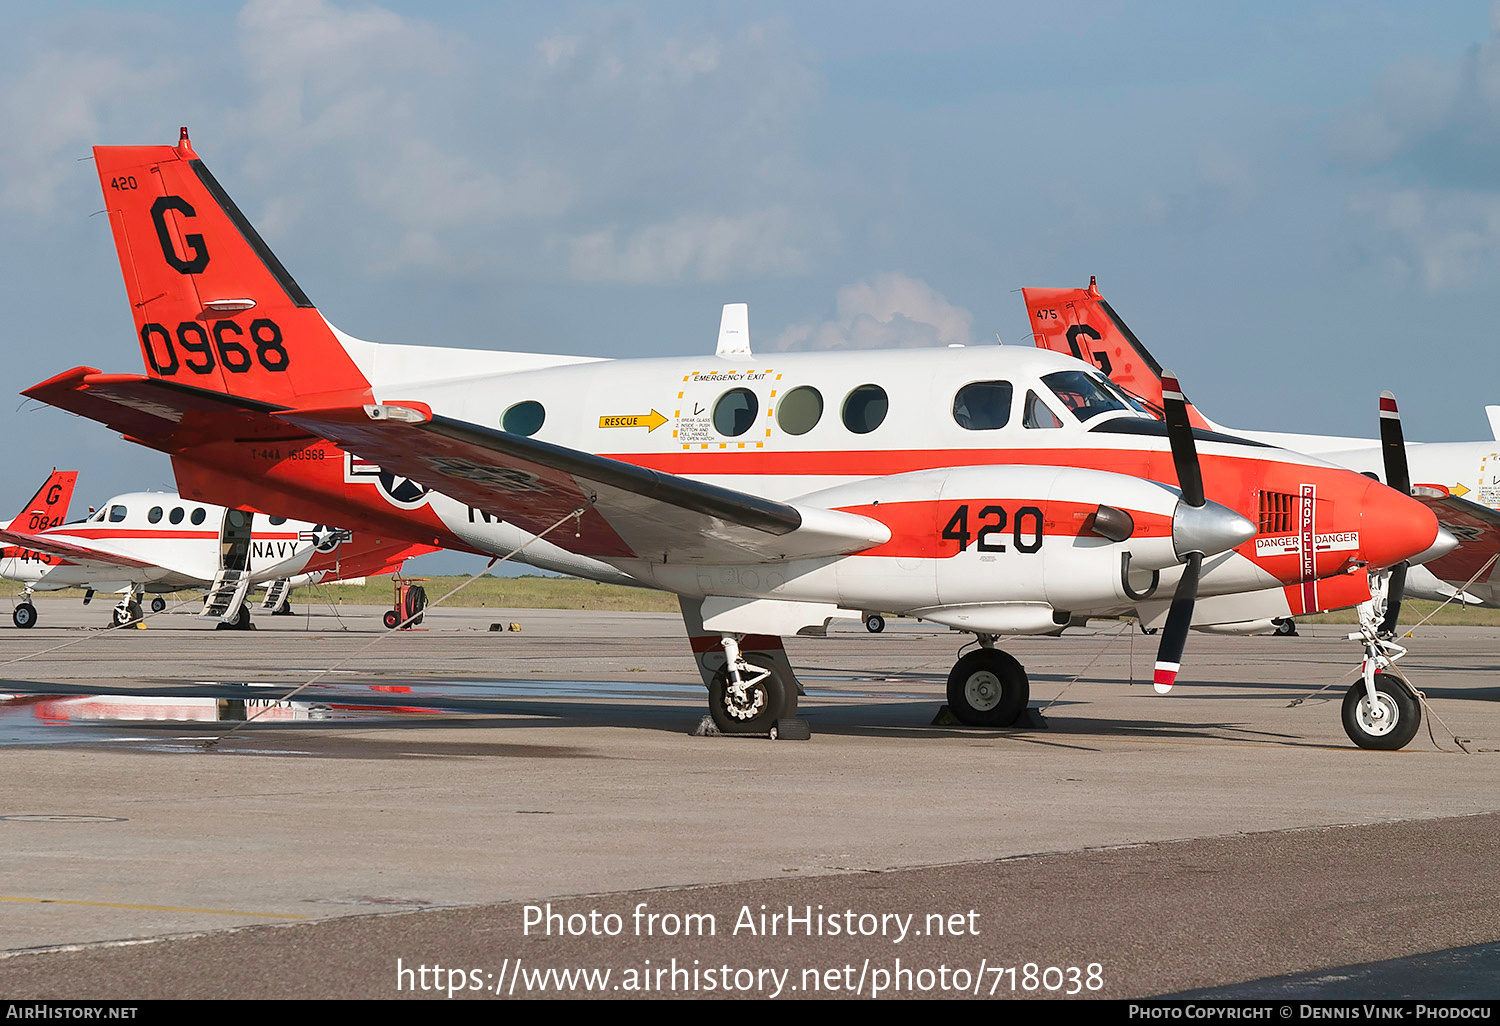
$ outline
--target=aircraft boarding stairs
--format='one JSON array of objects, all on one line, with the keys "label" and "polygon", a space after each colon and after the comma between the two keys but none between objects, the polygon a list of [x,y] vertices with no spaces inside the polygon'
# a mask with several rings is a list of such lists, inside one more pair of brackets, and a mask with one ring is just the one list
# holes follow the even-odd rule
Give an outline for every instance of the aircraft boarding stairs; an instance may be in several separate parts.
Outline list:
[{"label": "aircraft boarding stairs", "polygon": [[279,578],[268,585],[265,597],[261,604],[261,608],[273,612],[281,607],[290,591],[290,578]]},{"label": "aircraft boarding stairs", "polygon": [[205,599],[203,610],[199,615],[199,619],[217,619],[224,623],[235,623],[239,618],[250,584],[250,574],[245,571],[226,568],[221,568],[217,572]]}]

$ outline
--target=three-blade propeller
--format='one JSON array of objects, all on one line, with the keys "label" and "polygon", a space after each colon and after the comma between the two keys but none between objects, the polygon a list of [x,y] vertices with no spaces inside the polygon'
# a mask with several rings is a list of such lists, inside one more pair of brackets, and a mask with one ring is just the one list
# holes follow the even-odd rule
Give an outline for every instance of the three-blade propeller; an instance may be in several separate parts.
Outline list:
[{"label": "three-blade propeller", "polygon": [[[1382,391],[1379,402],[1380,433],[1386,484],[1404,495],[1411,495],[1411,483],[1400,415],[1394,395],[1388,391]],[[1386,612],[1379,629],[1381,635],[1393,635],[1397,627],[1409,562],[1403,561],[1391,569],[1387,590]]]}]

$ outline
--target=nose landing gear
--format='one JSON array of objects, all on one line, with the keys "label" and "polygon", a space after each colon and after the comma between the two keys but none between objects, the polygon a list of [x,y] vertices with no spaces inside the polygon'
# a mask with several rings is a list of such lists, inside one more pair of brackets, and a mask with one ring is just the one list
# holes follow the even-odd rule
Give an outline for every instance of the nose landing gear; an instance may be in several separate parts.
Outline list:
[{"label": "nose landing gear", "polygon": [[1342,705],[1342,722],[1347,735],[1358,747],[1374,750],[1400,750],[1413,739],[1421,725],[1422,713],[1420,697],[1408,680],[1393,665],[1408,650],[1380,634],[1384,614],[1383,587],[1376,586],[1376,597],[1358,607],[1360,630],[1347,636],[1351,640],[1360,641],[1364,647],[1363,676],[1349,688]]}]

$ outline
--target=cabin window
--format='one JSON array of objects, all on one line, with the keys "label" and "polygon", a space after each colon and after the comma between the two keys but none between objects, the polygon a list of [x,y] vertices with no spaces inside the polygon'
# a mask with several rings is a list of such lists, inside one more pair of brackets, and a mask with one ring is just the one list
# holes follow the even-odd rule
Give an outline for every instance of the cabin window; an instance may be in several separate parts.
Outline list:
[{"label": "cabin window", "polygon": [[126,506],[120,505],[114,505],[110,507],[108,518],[110,522],[115,523],[121,522],[125,519],[127,512]]},{"label": "cabin window", "polygon": [[148,513],[148,520],[151,524],[155,524],[161,521],[163,514],[163,508],[159,506],[153,506]]},{"label": "cabin window", "polygon": [[954,399],[952,411],[955,421],[962,427],[969,430],[992,430],[1006,426],[1010,416],[1014,388],[1009,381],[982,381],[968,384],[959,389]]},{"label": "cabin window", "polygon": [[281,526],[287,522],[287,518],[277,516],[269,517],[268,523],[272,526]]},{"label": "cabin window", "polygon": [[776,404],[776,418],[780,429],[791,435],[803,435],[812,429],[820,420],[823,410],[823,401],[820,391],[810,386],[800,386],[785,393]]},{"label": "cabin window", "polygon": [[1062,422],[1040,399],[1034,391],[1028,390],[1023,420],[1023,427],[1028,428],[1058,428],[1062,426]]},{"label": "cabin window", "polygon": [[525,401],[513,405],[506,410],[501,419],[501,428],[510,433],[528,437],[534,435],[542,427],[545,420],[545,408],[537,401]]},{"label": "cabin window", "polygon": [[874,384],[864,384],[852,390],[846,397],[843,404],[841,414],[844,425],[853,433],[862,434],[871,432],[880,426],[888,413],[888,398],[884,389]]},{"label": "cabin window", "polygon": [[184,518],[185,513],[183,508],[179,507],[174,507],[168,516],[170,523],[175,525],[181,523]]},{"label": "cabin window", "polygon": [[754,392],[745,388],[735,388],[724,393],[715,404],[713,414],[714,426],[721,435],[730,436],[742,435],[751,428],[758,412],[758,400]]},{"label": "cabin window", "polygon": [[194,508],[190,516],[190,522],[194,525],[203,525],[206,515],[206,511],[200,507]]},{"label": "cabin window", "polygon": [[1124,411],[1127,407],[1096,380],[1083,371],[1061,371],[1042,376],[1042,380],[1081,422],[1101,413]]},{"label": "cabin window", "polygon": [[226,513],[226,523],[231,527],[237,528],[246,526],[250,518],[250,514],[240,510],[232,509]]}]

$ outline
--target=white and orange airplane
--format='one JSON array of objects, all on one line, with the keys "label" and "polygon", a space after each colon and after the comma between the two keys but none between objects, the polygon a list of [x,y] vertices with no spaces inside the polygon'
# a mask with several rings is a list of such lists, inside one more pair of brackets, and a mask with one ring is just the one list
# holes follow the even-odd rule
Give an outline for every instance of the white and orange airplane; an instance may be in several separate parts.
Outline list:
[{"label": "white and orange airplane", "polygon": [[[1454,600],[1465,604],[1500,606],[1500,560],[1490,560],[1500,548],[1500,405],[1485,408],[1494,438],[1464,442],[1402,444],[1407,469],[1389,465],[1394,453],[1386,436],[1391,417],[1383,415],[1381,439],[1258,431],[1219,426],[1189,404],[1188,413],[1194,426],[1307,453],[1395,485],[1404,480],[1403,488],[1434,510],[1443,526],[1461,542],[1455,551],[1404,571],[1404,595],[1436,601]],[[1027,288],[1022,290],[1036,345],[1092,362],[1114,382],[1152,408],[1160,410],[1163,368],[1104,298],[1092,277],[1088,288]],[[1385,628],[1393,630],[1401,596],[1395,596]],[[1289,611],[1277,623],[1283,633],[1293,633]]]},{"label": "white and orange airplane", "polygon": [[0,577],[21,582],[24,589],[12,613],[17,628],[35,627],[39,615],[31,599],[34,592],[79,587],[88,589],[86,603],[95,591],[122,593],[110,617],[116,626],[141,620],[143,597],[150,592],[153,613],[165,609],[164,593],[200,588],[208,591],[202,615],[244,629],[251,619],[245,600],[251,588],[266,587],[263,608],[273,611],[284,605],[293,589],[320,583],[398,571],[406,559],[435,550],[429,546],[231,509],[156,491],[116,495],[82,521],[64,522],[77,473],[56,471],[0,536]]},{"label": "white and orange airplane", "polygon": [[[871,608],[912,615],[973,634],[979,646],[955,662],[948,680],[948,703],[961,722],[998,727],[1015,722],[1030,696],[1025,669],[995,645],[999,635],[1049,633],[1075,615],[1135,613],[1163,626],[1155,675],[1158,691],[1172,687],[1190,625],[1253,619],[1262,605],[1310,610],[1371,603],[1370,574],[1452,547],[1427,507],[1378,482],[1302,454],[1190,428],[1181,399],[1167,394],[1165,423],[1131,401],[1092,365],[1044,350],[989,348],[753,355],[743,306],[727,306],[715,356],[614,360],[364,343],[326,321],[198,157],[184,132],[176,146],[97,147],[94,152],[147,375],[109,374],[81,366],[26,390],[27,395],[108,424],[134,441],[168,452],[184,495],[353,525],[379,523],[434,544],[499,551],[475,524],[496,519],[637,582],[675,592],[708,685],[711,716],[723,732],[801,735],[796,684],[779,636]],[[1419,699],[1379,652],[1344,701],[1344,727],[1360,746],[1398,749],[1416,733]],[[380,493],[350,471],[356,459],[412,486]],[[466,518],[439,511],[429,490],[442,492]]]}]

